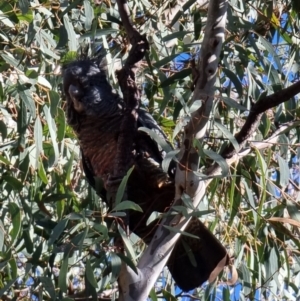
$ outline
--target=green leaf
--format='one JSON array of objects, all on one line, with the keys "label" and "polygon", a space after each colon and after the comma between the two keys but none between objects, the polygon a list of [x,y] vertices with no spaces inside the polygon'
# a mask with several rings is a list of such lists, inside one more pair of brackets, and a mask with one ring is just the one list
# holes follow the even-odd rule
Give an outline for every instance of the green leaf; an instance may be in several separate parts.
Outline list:
[{"label": "green leaf", "polygon": [[128,257],[121,253],[116,253],[116,255],[120,257],[123,262],[127,265],[138,275],[138,272],[136,267],[133,261]]},{"label": "green leaf", "polygon": [[52,164],[50,167],[53,165],[55,166],[56,165],[58,161],[59,155],[58,145],[56,139],[57,139],[56,134],[57,130],[55,122],[51,115],[49,108],[46,106],[44,106],[44,110],[47,123],[50,134],[52,144],[54,152],[54,159]]},{"label": "green leaf", "polygon": [[264,257],[264,263],[266,270],[266,279],[271,279],[274,275],[275,272],[278,271],[279,268],[278,263],[279,259],[277,254],[275,246],[271,248],[268,246],[267,245],[265,250]]},{"label": "green leaf", "polygon": [[174,151],[169,151],[165,156],[162,163],[162,167],[163,171],[167,173],[169,168],[170,163],[174,160],[175,161],[177,161],[176,155],[178,154],[180,150],[172,150]]},{"label": "green leaf", "polygon": [[198,40],[199,39],[202,27],[202,23],[200,11],[196,10],[195,10],[193,15],[194,17],[194,32],[195,40]]},{"label": "green leaf", "polygon": [[182,200],[186,208],[188,208],[192,210],[196,210],[196,209],[193,204],[193,202],[190,196],[187,194],[183,192],[181,196],[181,200]]},{"label": "green leaf", "polygon": [[20,83],[18,86],[18,93],[20,97],[24,103],[26,107],[29,111],[32,118],[36,118],[36,114],[35,103],[33,99],[30,91],[25,89],[24,88]]},{"label": "green leaf", "polygon": [[262,118],[261,119],[261,125],[260,123],[259,129],[261,133],[264,138],[267,137],[271,127],[271,122],[269,118],[268,118],[266,114],[263,114]]},{"label": "green leaf", "polygon": [[112,213],[114,211],[118,211],[133,210],[141,212],[143,212],[141,207],[137,204],[131,201],[124,201],[120,202],[117,206],[114,207],[116,208],[112,209]]},{"label": "green leaf", "polygon": [[198,239],[201,239],[197,236],[187,232],[183,231],[180,230],[173,227],[164,225],[163,227],[167,229],[172,232],[177,233],[175,234],[180,233],[182,235],[196,239],[200,240]]},{"label": "green leaf", "polygon": [[32,254],[34,249],[34,247],[31,237],[30,229],[23,229],[23,236],[25,244],[26,249],[29,254]]},{"label": "green leaf", "polygon": [[12,164],[11,163],[11,162],[1,155],[0,156],[0,161],[5,164],[8,165]]},{"label": "green leaf", "polygon": [[0,291],[0,296],[3,296],[7,290],[9,290],[17,280],[19,277],[19,276],[14,279],[7,282],[6,285],[4,285]]},{"label": "green leaf", "polygon": [[234,108],[238,110],[245,111],[247,111],[247,108],[241,105],[235,100],[229,97],[222,96],[221,99],[230,107]]},{"label": "green leaf", "polygon": [[19,180],[14,177],[6,175],[3,175],[2,178],[5,181],[15,190],[17,191],[21,191],[23,187],[23,185]]},{"label": "green leaf", "polygon": [[17,204],[13,203],[9,203],[8,205],[10,216],[11,214],[11,220],[12,228],[9,234],[10,234],[11,238],[11,245],[13,246],[17,239],[20,232],[21,226],[21,214],[20,209]]},{"label": "green leaf", "polygon": [[31,79],[35,79],[38,78],[39,75],[38,72],[37,72],[34,70],[27,70],[25,74],[26,74],[27,77]]},{"label": "green leaf", "polygon": [[[227,177],[229,173],[229,167],[226,161],[222,156],[217,153],[210,150],[203,149],[204,154],[206,155],[215,161],[221,168],[222,172],[221,176],[223,177]],[[235,141],[236,143],[236,140]]]},{"label": "green leaf", "polygon": [[162,38],[162,41],[166,42],[168,41],[176,38],[181,39],[183,38],[188,34],[192,33],[192,31],[179,31],[175,32],[171,34],[167,35]]},{"label": "green leaf", "polygon": [[152,288],[149,294],[150,299],[153,301],[158,301],[158,299],[154,288]]},{"label": "green leaf", "polygon": [[4,226],[2,221],[0,219],[0,252],[2,252],[2,249],[4,244],[5,234],[6,234],[5,231]]},{"label": "green leaf", "polygon": [[223,288],[222,293],[223,299],[221,300],[225,301],[229,301],[231,300],[230,297],[230,290],[228,286],[224,287]]},{"label": "green leaf", "polygon": [[119,32],[115,29],[111,28],[108,29],[100,29],[96,30],[96,32],[95,33],[88,32],[81,35],[79,41],[81,41],[88,37],[90,38],[93,37],[93,33],[95,36],[95,37],[104,36],[115,33]]},{"label": "green leaf", "polygon": [[22,14],[26,14],[28,12],[29,8],[29,1],[27,0],[19,0],[19,5],[22,12]]},{"label": "green leaf", "polygon": [[162,217],[162,213],[155,211],[154,212],[153,211],[147,220],[146,224],[147,226],[157,219],[160,219]]},{"label": "green leaf", "polygon": [[72,151],[71,156],[68,161],[66,165],[66,177],[65,175],[66,179],[66,184],[70,185],[71,183],[71,174],[73,166],[74,156],[75,158],[75,153],[76,152]]},{"label": "green leaf", "polygon": [[65,137],[66,123],[64,111],[60,108],[58,108],[57,111],[57,138],[59,142],[63,142],[62,141],[64,138]]},{"label": "green leaf", "polygon": [[32,255],[32,263],[37,265],[41,257],[41,256],[43,249],[44,243],[43,241],[41,242],[40,243]]},{"label": "green leaf", "polygon": [[257,225],[257,216],[256,207],[253,196],[253,191],[251,191],[247,183],[243,178],[242,180],[242,184],[244,185],[246,192],[248,200],[251,206],[252,207],[250,207],[253,214],[254,224]]},{"label": "green leaf", "polygon": [[154,67],[159,69],[160,68],[168,63],[181,54],[182,53],[176,53],[178,54],[174,54],[164,58],[160,60],[155,62],[153,65]]},{"label": "green leaf", "polygon": [[84,231],[81,232],[74,237],[71,242],[72,242],[72,249],[73,247],[73,246],[78,247],[79,253],[79,255],[81,255],[84,241],[85,237],[86,238],[89,228],[90,227],[85,227]]},{"label": "green leaf", "polygon": [[[67,32],[68,36],[68,45],[69,51],[75,51],[78,49],[78,45],[77,40],[76,33],[75,33],[73,25],[68,16],[68,15],[65,14],[63,17],[63,23]],[[83,38],[82,36],[81,34],[81,38]]]},{"label": "green leaf", "polygon": [[50,300],[54,301],[56,300],[56,296],[55,289],[53,282],[50,277],[41,277],[39,278],[42,284],[45,291],[49,294],[50,298]]},{"label": "green leaf", "polygon": [[163,289],[162,291],[163,297],[166,299],[164,300],[173,301],[177,301],[177,298],[169,292],[167,290]]},{"label": "green leaf", "polygon": [[10,259],[8,263],[9,263],[10,267],[11,277],[13,279],[17,277],[18,275],[18,269],[16,260],[14,257]]},{"label": "green leaf", "polygon": [[57,110],[59,109],[60,99],[60,95],[55,91],[51,90],[47,93],[49,93],[50,105],[50,110],[52,118],[55,118],[57,114]]},{"label": "green leaf", "polygon": [[261,36],[259,38],[259,42],[264,46],[267,51],[268,55],[270,55],[275,62],[277,66],[279,72],[282,72],[282,67],[280,59],[280,57],[275,51],[274,47],[271,43]]},{"label": "green leaf", "polygon": [[[22,64],[20,64],[20,61],[14,58],[11,54],[1,53],[2,58],[10,65],[14,66],[17,70],[19,70],[23,71],[24,69]],[[1,21],[2,22],[6,19],[4,18],[2,18]],[[22,87],[20,84],[19,87]],[[22,90],[25,88],[20,89]]]},{"label": "green leaf", "polygon": [[[134,166],[128,170],[126,175],[123,178],[119,186],[116,194],[116,198],[115,203],[116,207],[120,204],[123,198],[124,193],[127,185],[128,180],[134,168]],[[114,211],[116,211],[115,208]]]},{"label": "green leaf", "polygon": [[121,270],[122,262],[119,256],[118,256],[114,253],[111,252],[110,255],[111,263],[111,267],[112,273],[110,283],[114,283],[118,278]]},{"label": "green leaf", "polygon": [[291,218],[299,222],[300,222],[300,208],[299,204],[291,201],[287,199],[286,202],[287,203],[286,206],[289,214]]},{"label": "green leaf", "polygon": [[92,224],[93,230],[97,233],[97,237],[102,240],[104,240],[108,238],[108,231],[107,227],[101,224],[93,223]]},{"label": "green leaf", "polygon": [[172,85],[175,82],[181,80],[191,75],[192,74],[192,70],[191,68],[188,68],[184,69],[167,78],[165,81],[161,82],[161,87],[164,87]]},{"label": "green leaf", "polygon": [[197,262],[192,250],[190,246],[183,240],[181,240],[181,242],[185,250],[186,255],[188,256],[189,260],[193,267],[197,267]]},{"label": "green leaf", "polygon": [[85,29],[90,31],[92,23],[94,19],[94,11],[92,5],[91,7],[91,2],[88,0],[84,0],[84,6],[85,18]]},{"label": "green leaf", "polygon": [[97,289],[98,287],[98,285],[94,275],[93,269],[89,260],[87,258],[86,263],[85,267],[87,269],[85,270],[87,278],[89,282],[93,287]]},{"label": "green leaf", "polygon": [[26,133],[28,121],[27,120],[27,111],[26,106],[23,101],[22,101],[20,105],[19,114],[18,113],[17,124],[17,129],[20,136],[18,140],[19,140],[18,143],[20,148],[23,149],[25,148],[26,140]]},{"label": "green leaf", "polygon": [[119,232],[124,243],[125,249],[128,257],[135,263],[136,255],[131,242],[128,238],[127,235],[120,225],[118,223],[118,232]]},{"label": "green leaf", "polygon": [[[29,24],[33,21],[33,16],[30,12],[26,14],[17,14],[17,17],[19,21],[23,21]],[[28,0],[24,0],[26,1]]]},{"label": "green leaf", "polygon": [[0,132],[3,140],[6,139],[7,135],[7,126],[1,119],[0,122]]},{"label": "green leaf", "polygon": [[34,127],[34,135],[36,150],[36,163],[38,167],[38,162],[40,154],[43,152],[43,134],[42,125],[39,116],[36,119]]},{"label": "green leaf", "polygon": [[171,27],[179,20],[182,15],[183,13],[184,15],[185,10],[189,9],[196,1],[197,0],[188,0],[187,3],[186,1],[182,7],[182,10],[179,10],[174,17],[171,22],[169,26]]},{"label": "green leaf", "polygon": [[58,280],[58,287],[59,287],[61,292],[67,292],[68,287],[67,283],[68,277],[67,279],[68,268],[68,264],[69,254],[67,253],[65,253],[63,259],[61,263],[59,275]]},{"label": "green leaf", "polygon": [[246,295],[250,294],[252,289],[251,286],[251,280],[250,273],[248,267],[244,264],[242,263],[239,268],[239,269],[241,273],[241,278],[243,285],[243,291],[245,295]]},{"label": "green leaf", "polygon": [[138,130],[147,133],[163,150],[167,153],[168,153],[174,150],[172,148],[171,146],[163,137],[159,135],[155,132],[152,130],[148,128],[143,127],[139,127]]},{"label": "green leaf", "polygon": [[237,153],[238,151],[239,153],[239,145],[234,136],[225,126],[220,123],[219,124],[216,120],[215,123],[215,125],[221,130],[225,137],[227,137],[233,146]]},{"label": "green leaf", "polygon": [[48,184],[48,180],[46,172],[44,168],[44,166],[42,162],[40,161],[42,160],[39,160],[38,169],[38,173],[40,178],[43,182],[43,183],[47,185]]},{"label": "green leaf", "polygon": [[230,70],[226,68],[223,68],[222,70],[229,79],[231,80],[235,87],[240,97],[242,97],[243,93],[243,89],[242,85],[240,81],[236,75],[235,73]]},{"label": "green leaf", "polygon": [[48,241],[48,246],[54,245],[53,244],[60,236],[66,228],[69,221],[68,219],[64,219],[60,221],[59,222],[55,227],[53,230],[51,235]]},{"label": "green leaf", "polygon": [[288,164],[282,157],[278,156],[277,155],[278,165],[279,163],[280,180],[280,185],[284,188],[289,184],[290,174],[290,172]]},{"label": "green leaf", "polygon": [[40,200],[44,203],[49,203],[61,201],[67,199],[68,199],[68,200],[72,198],[72,195],[68,194],[64,194],[56,193],[58,194],[53,194],[46,196],[43,195],[42,200]]}]

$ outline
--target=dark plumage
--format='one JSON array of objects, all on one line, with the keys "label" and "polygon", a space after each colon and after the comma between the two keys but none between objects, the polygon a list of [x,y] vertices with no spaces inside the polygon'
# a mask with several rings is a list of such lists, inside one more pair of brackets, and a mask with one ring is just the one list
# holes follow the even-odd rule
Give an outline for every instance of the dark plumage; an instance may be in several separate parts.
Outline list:
[{"label": "dark plumage", "polygon": [[[70,64],[64,69],[63,80],[64,91],[67,101],[67,116],[68,122],[74,129],[78,137],[80,144],[84,169],[89,182],[95,188],[95,177],[102,178],[104,185],[104,189],[99,193],[105,198],[105,184],[113,171],[121,122],[124,116],[123,111],[125,104],[122,98],[113,91],[106,78],[105,74],[93,60],[80,60]],[[129,228],[147,243],[151,240],[155,230],[155,222],[146,227],[146,221],[153,211],[165,212],[174,200],[175,189],[172,168],[166,173],[162,170],[161,166],[164,155],[157,144],[149,135],[142,131],[137,131],[132,149],[134,156],[133,163],[135,167],[129,179],[127,189],[128,199],[140,205],[144,212],[130,211]],[[198,236],[201,239],[195,239],[185,236],[181,236],[174,249],[168,265],[174,279],[179,287],[186,291],[199,286],[208,279],[210,274],[221,260],[226,256],[226,250],[213,235],[197,218],[193,218],[185,231]],[[139,108],[137,126],[149,128],[165,139],[165,135],[150,114]],[[195,258],[196,266],[191,262],[190,257]],[[192,256],[187,255],[187,252],[192,252]]]}]

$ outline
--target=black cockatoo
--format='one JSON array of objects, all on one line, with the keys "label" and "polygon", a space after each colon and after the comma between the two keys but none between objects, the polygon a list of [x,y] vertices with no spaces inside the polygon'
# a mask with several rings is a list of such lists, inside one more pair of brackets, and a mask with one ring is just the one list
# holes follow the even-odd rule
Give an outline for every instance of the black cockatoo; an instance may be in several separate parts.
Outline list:
[{"label": "black cockatoo", "polygon": [[[124,116],[124,110],[125,104],[122,98],[114,92],[106,77],[105,73],[96,61],[89,59],[85,59],[72,62],[64,68],[63,77],[63,87],[67,103],[66,113],[69,125],[73,127],[78,137],[82,153],[82,159],[85,173],[90,184],[95,188],[95,176],[103,180],[104,188],[101,192],[101,197],[105,200],[105,184],[113,171],[114,163],[121,123]],[[157,222],[147,226],[146,222],[153,211],[164,212],[170,207],[174,199],[175,193],[174,178],[171,169],[169,173],[164,172],[161,166],[164,155],[155,141],[146,132],[136,130],[134,141],[131,147],[134,155],[134,168],[127,184],[127,194],[128,200],[135,202],[142,208],[143,212],[129,211],[129,229],[149,244],[155,231]],[[176,283],[182,290],[187,291],[199,286],[208,279],[211,273],[222,259],[229,260],[225,249],[209,230],[202,224],[198,218],[192,218],[185,231],[200,237],[197,239],[182,235],[176,245],[168,262],[168,267]],[[137,127],[145,127],[154,131],[165,139],[165,135],[151,115],[142,109],[138,109]]]}]

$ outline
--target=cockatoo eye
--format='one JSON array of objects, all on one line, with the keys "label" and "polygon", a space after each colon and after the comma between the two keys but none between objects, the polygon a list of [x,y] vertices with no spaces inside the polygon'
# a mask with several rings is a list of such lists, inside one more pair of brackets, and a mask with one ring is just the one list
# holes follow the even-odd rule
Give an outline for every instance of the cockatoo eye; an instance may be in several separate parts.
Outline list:
[{"label": "cockatoo eye", "polygon": [[82,91],[76,86],[71,84],[68,90],[69,94],[74,106],[74,109],[79,113],[84,111],[84,107],[81,101],[81,99],[83,95]]}]

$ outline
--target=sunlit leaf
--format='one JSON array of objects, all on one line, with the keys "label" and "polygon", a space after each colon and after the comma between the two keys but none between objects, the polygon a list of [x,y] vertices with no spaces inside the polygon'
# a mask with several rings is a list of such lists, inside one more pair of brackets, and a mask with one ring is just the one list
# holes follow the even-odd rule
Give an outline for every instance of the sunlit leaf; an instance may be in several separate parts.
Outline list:
[{"label": "sunlit leaf", "polygon": [[286,187],[288,185],[290,176],[290,172],[289,167],[287,163],[282,157],[278,156],[277,158],[279,166],[280,176],[280,184],[282,187]]},{"label": "sunlit leaf", "polygon": [[12,245],[14,244],[20,232],[21,226],[21,215],[20,208],[14,203],[9,203],[8,208],[9,206],[9,210],[11,217],[11,222],[12,228],[10,232],[11,239]]},{"label": "sunlit leaf", "polygon": [[42,125],[39,117],[37,117],[35,122],[34,131],[34,135],[36,150],[36,162],[37,160],[36,166],[38,166],[38,160],[40,155],[42,154],[43,150],[43,138]]}]

